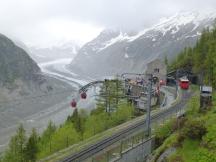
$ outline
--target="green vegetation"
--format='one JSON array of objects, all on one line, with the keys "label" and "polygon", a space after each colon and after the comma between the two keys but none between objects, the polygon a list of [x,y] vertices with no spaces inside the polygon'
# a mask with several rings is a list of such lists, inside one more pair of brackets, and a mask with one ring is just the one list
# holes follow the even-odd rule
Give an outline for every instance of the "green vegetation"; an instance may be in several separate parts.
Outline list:
[{"label": "green vegetation", "polygon": [[67,118],[66,122],[57,128],[52,122],[49,123],[45,131],[39,136],[34,128],[31,134],[27,139],[25,131],[22,125],[18,128],[16,135],[12,137],[8,148],[3,157],[1,162],[33,162],[39,159],[41,159],[70,146],[78,143],[82,141],[85,142],[85,141],[102,132],[125,122],[133,118],[134,116],[134,109],[131,105],[127,103],[126,99],[122,99],[123,91],[122,86],[119,81],[114,82],[110,82],[110,84],[106,82],[107,85],[103,85],[101,89],[100,96],[98,97],[97,108],[88,115],[83,109],[75,109],[73,114]]},{"label": "green vegetation", "polygon": [[161,128],[161,125],[156,126],[155,131],[155,143],[156,147],[160,146],[164,141],[164,140],[172,134],[175,130],[174,125],[175,125],[175,121],[174,120],[176,119],[172,119],[170,120],[165,122],[163,126]]},{"label": "green vegetation", "polygon": [[[199,94],[197,93],[190,101],[187,106],[186,117],[175,119],[169,121],[163,126],[157,129],[156,134],[156,143],[158,148],[154,151],[154,162],[158,159],[163,152],[170,148],[174,148],[177,150],[164,160],[172,162],[216,162],[216,124],[216,108],[215,104],[216,100],[216,93],[213,97],[213,106],[209,107],[206,111],[200,111],[199,100]],[[205,84],[211,85],[216,89],[216,77],[214,77],[216,74],[216,25],[212,30],[208,29],[204,30],[200,39],[194,48],[185,48],[177,57],[168,67],[170,71],[182,68],[192,72],[198,75],[202,75]],[[192,90],[198,92],[198,88],[192,85]]]},{"label": "green vegetation", "polygon": [[25,134],[25,131],[22,125],[20,125],[15,136],[12,137],[7,150],[2,160],[4,162],[4,161],[9,162],[13,162],[18,161],[22,162],[27,161],[35,161],[36,159],[37,148],[36,144],[38,136],[33,128],[32,133],[30,136],[28,140]]},{"label": "green vegetation", "polygon": [[[105,80],[105,82],[101,87],[100,91],[100,95],[98,99],[97,97],[97,105],[98,109],[95,111],[102,110],[103,112],[105,107],[105,112],[109,112],[108,113],[115,111],[118,107],[120,105],[126,101],[121,99],[124,94],[124,90],[122,84],[122,82],[118,80],[114,80],[110,81],[109,80]],[[93,114],[96,112],[94,111],[92,111],[92,115]]]},{"label": "green vegetation", "polygon": [[[166,150],[171,147],[176,148],[176,152],[170,155],[166,160],[172,162],[177,162],[175,161],[184,162],[216,162],[216,142],[215,144],[216,138],[216,107],[212,106],[207,112],[199,112],[199,98],[197,93],[190,101],[187,106],[188,108],[186,113],[186,117],[183,118],[173,119],[169,121],[163,126],[159,128],[156,133],[156,141],[161,138],[160,145],[154,152],[154,160],[156,161],[162,153]],[[214,100],[213,105],[215,105],[215,99],[216,95],[214,95]],[[175,123],[178,123],[178,127],[175,127]]]},{"label": "green vegetation", "polygon": [[216,25],[213,30],[208,29],[208,28],[204,30],[200,39],[194,48],[185,48],[185,50],[180,53],[174,61],[170,64],[168,69],[170,70],[174,70],[179,68],[183,68],[193,72],[196,74],[200,74],[204,75],[204,82],[207,84],[212,84],[213,87],[216,88],[216,77],[214,77],[216,74]]}]

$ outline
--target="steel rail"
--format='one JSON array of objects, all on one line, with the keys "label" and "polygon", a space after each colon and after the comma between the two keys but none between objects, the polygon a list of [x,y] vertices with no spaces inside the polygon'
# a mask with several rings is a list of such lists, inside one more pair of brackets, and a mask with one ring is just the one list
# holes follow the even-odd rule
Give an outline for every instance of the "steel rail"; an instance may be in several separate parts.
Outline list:
[{"label": "steel rail", "polygon": [[[60,161],[61,162],[78,162],[82,161],[99,152],[109,146],[110,146],[128,135],[129,134],[133,132],[137,129],[140,129],[140,127],[146,126],[146,121],[144,120],[129,127],[117,133],[110,137],[106,138],[101,141],[88,147],[77,153],[73,154],[70,156]],[[165,109],[159,113],[155,114],[151,116],[151,121],[154,122],[158,120],[162,119],[169,115],[174,113],[178,111],[177,110],[183,109],[189,99],[191,95],[190,93],[189,95],[179,101],[177,104]]]}]

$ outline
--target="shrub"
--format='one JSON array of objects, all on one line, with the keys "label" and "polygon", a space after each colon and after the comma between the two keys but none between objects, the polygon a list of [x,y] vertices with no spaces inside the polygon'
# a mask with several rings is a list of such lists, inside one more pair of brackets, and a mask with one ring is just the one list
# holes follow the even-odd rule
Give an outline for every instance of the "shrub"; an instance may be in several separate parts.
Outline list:
[{"label": "shrub", "polygon": [[157,127],[155,133],[155,146],[156,148],[160,146],[169,135],[171,135],[171,134],[173,131],[172,126],[173,128],[173,120],[171,120],[167,122],[161,127]]},{"label": "shrub", "polygon": [[182,128],[184,126],[186,119],[185,117],[180,117],[178,118],[174,120],[173,119],[172,130],[173,132],[177,130]]},{"label": "shrub", "polygon": [[175,156],[171,156],[168,161],[171,162],[184,162],[183,158],[179,155],[173,155]]},{"label": "shrub", "polygon": [[216,125],[211,125],[210,127],[209,125],[208,132],[203,138],[203,143],[202,141],[203,145],[204,145],[210,149],[212,149],[216,148],[216,140],[215,142],[216,136]]},{"label": "shrub", "polygon": [[195,96],[193,96],[189,101],[187,105],[188,108],[186,112],[187,116],[194,116],[199,114],[199,106],[200,108],[199,104],[200,106],[199,100],[199,96],[197,95]]},{"label": "shrub", "polygon": [[212,152],[204,148],[201,148],[197,153],[196,159],[194,159],[198,162],[215,162],[216,161],[216,157],[215,153]]},{"label": "shrub", "polygon": [[201,140],[204,135],[206,134],[207,130],[205,126],[205,124],[204,120],[202,120],[197,118],[195,119],[190,119],[186,121],[185,126],[182,131],[183,132],[181,132],[183,136],[191,139],[196,139]]}]

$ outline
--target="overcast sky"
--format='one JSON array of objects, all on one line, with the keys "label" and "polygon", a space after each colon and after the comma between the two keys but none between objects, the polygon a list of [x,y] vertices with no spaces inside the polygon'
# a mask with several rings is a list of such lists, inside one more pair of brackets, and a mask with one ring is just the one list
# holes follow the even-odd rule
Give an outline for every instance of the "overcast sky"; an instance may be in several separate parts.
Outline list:
[{"label": "overcast sky", "polygon": [[117,27],[129,30],[137,30],[142,29],[158,22],[161,17],[170,16],[181,11],[201,11],[199,12],[214,10],[214,6],[216,9],[216,0],[159,0],[0,0],[0,33],[2,33],[22,41],[26,44],[29,45],[45,47],[61,42],[71,41],[75,41],[82,44],[97,36],[100,31],[106,28],[115,28]]}]

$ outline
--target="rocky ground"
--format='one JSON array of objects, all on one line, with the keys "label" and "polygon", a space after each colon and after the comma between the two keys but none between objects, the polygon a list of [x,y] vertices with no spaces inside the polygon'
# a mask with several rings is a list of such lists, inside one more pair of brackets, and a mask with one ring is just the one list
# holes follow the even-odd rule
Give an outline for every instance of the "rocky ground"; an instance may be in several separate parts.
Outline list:
[{"label": "rocky ground", "polygon": [[21,123],[23,123],[25,127],[28,131],[33,127],[37,128],[41,132],[46,126],[49,120],[53,120],[53,115],[61,111],[61,108],[65,108],[67,110],[62,116],[58,115],[58,120],[56,120],[56,124],[60,123],[60,122],[66,118],[63,117],[73,113],[69,106],[71,98],[69,97],[73,95],[75,90],[69,85],[62,81],[58,80],[54,78],[48,77],[48,79],[52,86],[53,90],[47,93],[41,93],[39,92],[27,97],[22,97],[16,100],[12,100],[8,101],[0,102],[0,152],[4,149],[11,135],[13,135],[17,127]]},{"label": "rocky ground", "polygon": [[23,97],[25,96],[20,96],[20,98],[13,99],[9,100],[8,99],[0,102],[0,152],[5,149],[10,138],[15,132],[19,124],[22,122],[28,133],[34,126],[39,132],[42,132],[46,127],[49,121],[53,121],[57,125],[63,123],[66,119],[68,115],[72,114],[73,110],[70,106],[71,99],[77,97],[77,91],[81,83],[85,84],[86,82],[76,79],[73,80],[72,78],[78,78],[74,76],[66,76],[66,74],[59,74],[62,69],[59,69],[60,66],[65,67],[67,62],[56,62],[50,63],[42,66],[42,70],[47,80],[53,89],[48,92],[35,91],[31,96]]}]

